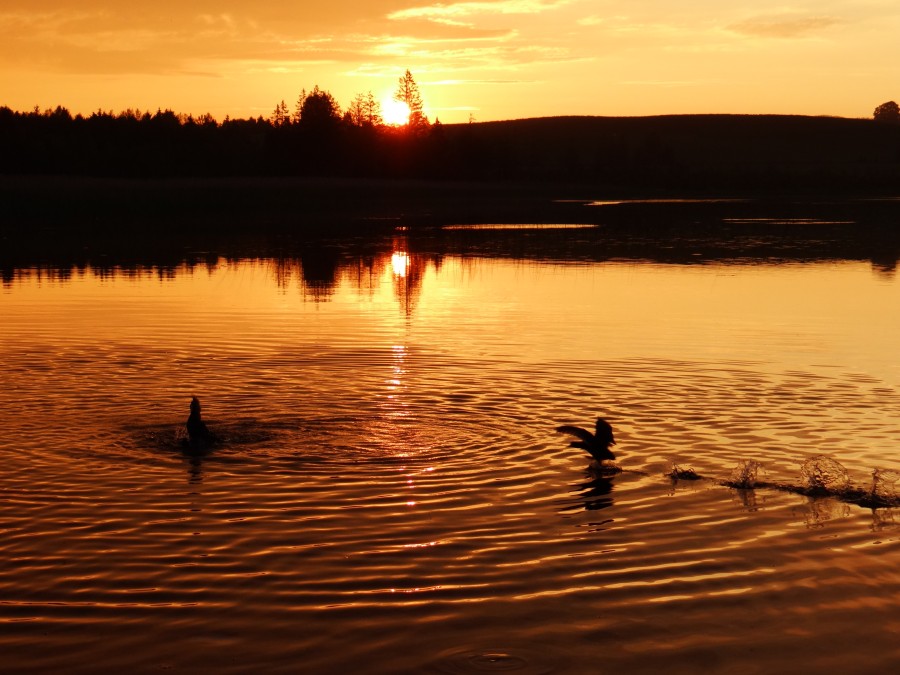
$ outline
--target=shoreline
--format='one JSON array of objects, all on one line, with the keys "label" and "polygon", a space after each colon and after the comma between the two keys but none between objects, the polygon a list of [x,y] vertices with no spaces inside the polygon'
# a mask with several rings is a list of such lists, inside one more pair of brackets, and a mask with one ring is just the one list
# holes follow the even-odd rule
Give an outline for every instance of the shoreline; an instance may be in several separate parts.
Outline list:
[{"label": "shoreline", "polygon": [[122,224],[168,228],[170,218],[194,231],[257,228],[283,229],[308,232],[359,227],[379,229],[379,225],[438,226],[453,221],[467,223],[487,218],[516,223],[523,218],[536,218],[535,222],[552,222],[560,216],[591,222],[578,206],[592,197],[586,188],[528,183],[496,183],[385,179],[278,177],[168,178],[146,179],[57,176],[0,176],[0,200],[6,205],[0,217],[0,228],[13,230],[36,225],[51,229],[64,227],[89,230]]},{"label": "shoreline", "polygon": [[[399,238],[404,247],[419,254],[477,256],[486,254],[524,260],[600,262],[616,259],[673,264],[705,264],[718,261],[769,262],[839,260],[869,261],[878,272],[893,276],[900,260],[900,197],[868,195],[768,194],[761,195],[639,194],[580,185],[507,183],[499,184],[380,180],[262,178],[138,180],[0,176],[0,277],[8,283],[22,269],[109,269],[170,268],[219,258],[331,259],[336,255],[372,255]],[[589,227],[560,229],[553,225]]]},{"label": "shoreline", "polygon": [[702,221],[725,211],[749,218],[770,208],[789,215],[799,209],[839,212],[854,221],[898,223],[900,197],[880,190],[818,193],[809,190],[724,192],[647,190],[590,184],[528,181],[504,182],[351,178],[259,177],[135,179],[29,175],[0,175],[0,233],[19,233],[37,226],[45,231],[101,231],[123,227],[182,232],[270,230],[325,234],[342,230],[381,230],[399,226],[432,228],[456,224],[493,223],[574,224],[612,225],[627,219],[647,221],[664,216],[669,221]]}]

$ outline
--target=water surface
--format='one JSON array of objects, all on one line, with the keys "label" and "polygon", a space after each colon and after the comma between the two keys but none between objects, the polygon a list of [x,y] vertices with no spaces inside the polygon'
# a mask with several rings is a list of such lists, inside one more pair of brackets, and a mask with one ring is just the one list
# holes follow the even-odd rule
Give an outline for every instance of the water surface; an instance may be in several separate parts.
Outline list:
[{"label": "water surface", "polygon": [[[489,229],[426,242],[402,232],[371,241],[306,245],[286,255],[201,252],[163,263],[136,259],[14,266],[0,292],[2,373],[0,643],[7,668],[19,672],[248,672],[587,672],[877,672],[900,664],[900,546],[893,508],[866,509],[836,493],[810,497],[771,487],[740,491],[722,485],[741,460],[758,460],[767,486],[802,486],[801,463],[821,454],[841,462],[853,486],[871,486],[873,468],[880,468],[889,494],[900,471],[900,366],[895,358],[900,329],[900,285],[883,260],[781,249],[774,255],[743,255],[733,246],[614,246],[599,230],[567,228],[553,234]],[[590,425],[598,414],[614,424],[620,474],[599,480],[588,469],[588,458],[553,431],[558,424]],[[195,394],[222,443],[203,457],[186,452],[177,436]],[[675,465],[692,468],[705,479],[673,481],[664,475]]]}]

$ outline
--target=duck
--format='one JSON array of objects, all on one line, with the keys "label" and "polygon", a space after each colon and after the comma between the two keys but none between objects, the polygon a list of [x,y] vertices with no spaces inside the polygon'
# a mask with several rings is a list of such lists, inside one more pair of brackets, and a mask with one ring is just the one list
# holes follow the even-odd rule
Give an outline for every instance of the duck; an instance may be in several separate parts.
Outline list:
[{"label": "duck", "polygon": [[190,414],[185,425],[190,446],[195,449],[202,449],[208,447],[214,443],[216,439],[214,435],[209,431],[206,425],[201,418],[201,405],[199,399],[193,395],[190,405]]},{"label": "duck", "polygon": [[594,433],[580,427],[569,425],[556,426],[557,433],[566,433],[574,436],[581,440],[571,442],[569,447],[576,447],[586,450],[598,463],[607,460],[615,460],[615,456],[609,447],[616,444],[614,439],[612,427],[605,419],[597,417]]}]

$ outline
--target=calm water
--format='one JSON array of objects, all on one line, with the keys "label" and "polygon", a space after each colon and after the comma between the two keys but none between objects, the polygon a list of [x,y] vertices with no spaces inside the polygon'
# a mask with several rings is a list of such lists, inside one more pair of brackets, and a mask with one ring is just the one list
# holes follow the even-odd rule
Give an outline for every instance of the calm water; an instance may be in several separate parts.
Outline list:
[{"label": "calm water", "polygon": [[[301,255],[184,255],[185,261],[23,266],[7,272],[0,293],[0,420],[0,653],[10,672],[429,672],[438,673],[507,672],[888,672],[900,664],[900,519],[891,508],[868,509],[833,494],[813,498],[770,487],[802,485],[801,463],[820,454],[840,461],[854,486],[869,487],[876,467],[889,496],[900,473],[900,283],[889,266],[860,257],[797,253],[707,256],[699,245],[678,259],[603,248],[594,231],[569,228],[552,235],[561,248],[549,248],[527,231],[486,233],[433,247],[398,235],[349,247],[318,246]],[[601,414],[616,429],[619,475],[593,480],[586,456],[553,431],[558,424],[590,425]],[[204,458],[184,454],[178,436],[192,394],[202,399],[206,422],[225,440]],[[738,491],[722,485],[742,459],[760,461],[768,487]],[[702,474],[701,481],[673,481],[665,475],[674,463]]]}]

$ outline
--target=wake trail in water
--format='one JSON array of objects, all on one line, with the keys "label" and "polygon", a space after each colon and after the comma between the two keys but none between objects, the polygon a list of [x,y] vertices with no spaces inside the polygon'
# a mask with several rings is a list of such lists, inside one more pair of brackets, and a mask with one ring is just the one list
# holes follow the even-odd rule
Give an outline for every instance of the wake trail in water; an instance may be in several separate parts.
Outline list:
[{"label": "wake trail in water", "polygon": [[[896,486],[900,478],[900,472],[888,469],[876,468],[872,470],[872,483],[868,486],[854,485],[846,468],[833,458],[823,455],[818,455],[805,460],[801,466],[798,483],[760,480],[759,475],[763,468],[762,464],[754,460],[741,460],[733,470],[729,479],[715,481],[720,485],[738,490],[771,489],[812,497],[830,497],[868,508],[883,508],[900,506],[900,498]],[[707,479],[690,468],[676,466],[666,475],[675,480],[696,480]]]}]

